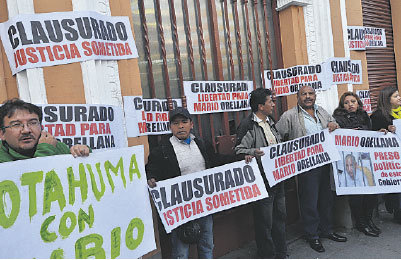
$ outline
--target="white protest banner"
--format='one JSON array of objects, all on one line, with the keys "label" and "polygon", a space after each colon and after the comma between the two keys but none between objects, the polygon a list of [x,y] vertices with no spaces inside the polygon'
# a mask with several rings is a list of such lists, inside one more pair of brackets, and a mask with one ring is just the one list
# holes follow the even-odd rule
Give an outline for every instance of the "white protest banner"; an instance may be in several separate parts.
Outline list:
[{"label": "white protest banner", "polygon": [[[128,137],[135,137],[145,135],[155,135],[171,133],[169,118],[169,111],[167,99],[143,99],[142,96],[124,96],[124,111],[126,119],[127,133]],[[182,103],[181,99],[172,99],[173,109],[177,107],[181,107]]]},{"label": "white protest banner", "polygon": [[401,192],[401,172],[400,141],[395,134],[389,133],[385,134],[377,131],[370,131],[343,129],[338,129],[331,133],[334,137],[336,146],[340,153],[341,160],[333,163],[333,168],[336,191],[337,195],[356,194],[371,194]]},{"label": "white protest banner", "polygon": [[335,147],[333,138],[329,134],[327,129],[323,131],[306,136],[301,137],[293,140],[262,148],[261,149],[265,154],[261,159],[264,171],[265,171],[266,177],[271,187],[278,183],[302,173],[335,161],[340,159],[338,152]]},{"label": "white protest banner", "polygon": [[44,129],[55,137],[69,146],[80,144],[87,145],[93,149],[120,148],[127,146],[123,125],[124,125],[123,113],[122,108],[116,106],[104,105],[74,104],[47,104],[43,105],[37,105],[42,108],[43,116],[42,125]]},{"label": "white protest banner", "polygon": [[350,50],[364,50],[370,48],[386,48],[386,40],[385,29],[379,28],[370,27],[356,26],[347,26],[348,36],[348,42]]},{"label": "white protest banner", "polygon": [[370,96],[370,91],[368,90],[357,90],[356,93],[356,95],[358,95],[360,99],[363,104],[363,109],[368,113],[372,113],[371,101]]},{"label": "white protest banner", "polygon": [[[295,66],[288,68],[283,69],[273,70],[273,82],[275,91],[277,96],[284,96],[294,94],[296,94],[301,87],[305,86],[309,86],[316,90],[323,90],[328,89],[331,85],[327,83],[327,78],[321,64],[315,65],[301,65]],[[264,75],[266,86],[266,88],[271,89],[271,72],[268,70],[264,70]]]},{"label": "white protest banner", "polygon": [[84,12],[60,12],[36,14],[26,14],[14,16],[6,22],[0,24],[0,35],[13,75],[18,72],[28,68],[51,66],[94,59],[99,60],[116,60],[134,58],[138,57],[136,46],[128,17],[114,16],[107,16],[91,11]]},{"label": "white protest banner", "polygon": [[243,161],[237,162],[174,178],[157,182],[156,188],[148,188],[152,197],[166,231],[169,233],[177,227],[189,221],[235,207],[268,197],[266,189],[256,161],[255,159],[251,163],[247,164]]},{"label": "white protest banner", "polygon": [[349,49],[352,50],[364,50],[366,49],[365,32],[365,27],[361,26],[349,26],[347,27],[348,37],[348,41]]},{"label": "white protest banner", "polygon": [[386,38],[385,29],[381,28],[367,27],[365,27],[365,34],[366,48],[385,48],[386,46]]},{"label": "white protest banner", "polygon": [[128,147],[90,154],[87,158],[74,158],[70,155],[61,155],[4,163],[0,164],[0,239],[1,243],[0,258],[34,258],[38,259],[51,258],[137,258],[156,248],[155,243],[152,216],[146,181],[143,146]]},{"label": "white protest banner", "polygon": [[249,109],[249,94],[253,89],[253,81],[184,81],[184,90],[187,100],[187,105],[188,111],[192,114],[200,114],[221,112],[238,111]]},{"label": "white protest banner", "polygon": [[329,59],[324,64],[324,70],[326,70],[327,79],[330,85],[339,84],[362,84],[362,65],[360,60],[352,60],[348,58],[339,58],[335,57]]}]

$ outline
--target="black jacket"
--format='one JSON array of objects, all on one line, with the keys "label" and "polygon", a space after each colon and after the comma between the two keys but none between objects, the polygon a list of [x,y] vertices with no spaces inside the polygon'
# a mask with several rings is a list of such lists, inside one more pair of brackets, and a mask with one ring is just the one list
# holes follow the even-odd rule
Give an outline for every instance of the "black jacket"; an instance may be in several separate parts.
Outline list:
[{"label": "black jacket", "polygon": [[[170,139],[171,135],[169,135],[164,137],[159,146],[151,150],[148,158],[148,162],[145,167],[147,176],[147,180],[153,178],[157,181],[159,181],[181,176],[181,172],[174,149],[169,139]],[[211,168],[231,162],[233,162],[233,156],[216,154],[212,145],[204,141],[196,136],[194,140],[197,145],[205,161],[205,165],[206,169]]]},{"label": "black jacket", "polygon": [[359,109],[355,112],[348,112],[346,109],[342,108],[338,108],[334,110],[333,116],[338,124],[339,124],[341,128],[352,129],[367,130],[371,130],[372,126],[371,121],[366,111],[362,110],[364,109]]},{"label": "black jacket", "polygon": [[387,119],[383,114],[382,110],[376,110],[371,116],[372,126],[372,130],[376,130],[375,131],[379,130],[383,128],[388,130],[388,126],[393,124],[392,120],[394,119],[390,114],[390,120]]}]

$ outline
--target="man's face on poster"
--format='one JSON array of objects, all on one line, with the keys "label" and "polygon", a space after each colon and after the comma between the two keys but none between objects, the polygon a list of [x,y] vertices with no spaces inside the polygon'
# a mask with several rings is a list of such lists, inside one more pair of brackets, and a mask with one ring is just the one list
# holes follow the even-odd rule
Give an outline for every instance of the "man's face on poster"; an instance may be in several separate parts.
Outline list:
[{"label": "man's face on poster", "polygon": [[348,157],[346,160],[346,170],[349,175],[352,179],[354,179],[354,175],[356,167],[355,168],[355,164],[351,157]]}]

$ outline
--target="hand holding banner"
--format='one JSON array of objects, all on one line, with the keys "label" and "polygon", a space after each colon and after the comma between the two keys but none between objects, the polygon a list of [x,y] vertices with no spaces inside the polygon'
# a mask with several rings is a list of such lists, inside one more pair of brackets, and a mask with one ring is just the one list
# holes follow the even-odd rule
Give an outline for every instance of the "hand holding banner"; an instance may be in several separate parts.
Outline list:
[{"label": "hand holding banner", "polygon": [[151,195],[158,211],[163,224],[167,233],[181,225],[189,221],[254,201],[268,197],[266,189],[256,161],[255,159],[247,165],[244,161],[232,163],[198,172],[189,174],[166,180],[157,182],[157,186],[149,189]]}]

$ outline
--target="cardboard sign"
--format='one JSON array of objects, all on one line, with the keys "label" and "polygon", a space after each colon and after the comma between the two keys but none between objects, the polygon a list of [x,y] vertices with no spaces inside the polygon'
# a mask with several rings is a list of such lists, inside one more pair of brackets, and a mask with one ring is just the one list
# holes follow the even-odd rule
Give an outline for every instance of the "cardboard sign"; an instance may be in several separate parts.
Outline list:
[{"label": "cardboard sign", "polygon": [[357,92],[356,90],[356,95],[358,95],[363,104],[363,109],[368,113],[372,113],[371,101],[370,96],[370,91],[368,90],[358,90]]},{"label": "cardboard sign", "polygon": [[174,229],[183,224],[189,221],[231,208],[235,207],[268,197],[266,189],[256,161],[254,159],[250,164],[246,164],[244,161],[232,163],[198,172],[158,182],[156,188],[149,188],[149,190],[159,214],[166,231],[169,233]]},{"label": "cardboard sign", "polygon": [[127,147],[126,138],[123,127],[124,121],[122,108],[116,106],[104,105],[72,104],[47,104],[45,105],[37,105],[42,108],[43,117],[42,123],[43,129],[50,133],[60,141],[65,143],[70,147],[77,144],[87,145],[94,150],[110,148],[118,148]]},{"label": "cardboard sign", "polygon": [[400,139],[395,135],[391,133],[386,134],[376,131],[351,130],[347,129],[338,129],[331,133],[335,140],[335,144],[340,153],[341,160],[333,163],[333,168],[336,191],[337,195],[354,194],[373,194],[401,192],[401,169],[400,146]]},{"label": "cardboard sign", "polygon": [[369,48],[386,48],[386,40],[385,29],[381,28],[368,27],[358,26],[347,26],[349,50],[365,50]]},{"label": "cardboard sign", "polygon": [[362,66],[360,60],[352,60],[348,58],[339,58],[335,57],[329,59],[324,65],[327,72],[329,83],[330,85],[339,84],[362,84]]},{"label": "cardboard sign", "polygon": [[43,67],[95,59],[98,60],[116,60],[134,58],[138,57],[136,46],[128,17],[105,16],[95,12],[88,11],[84,12],[62,12],[35,14],[27,14],[15,16],[6,22],[0,24],[0,34],[8,59],[13,75],[18,72],[28,68]]},{"label": "cardboard sign", "polygon": [[0,164],[0,237],[1,243],[0,258],[35,258],[39,259],[48,258],[138,258],[156,248],[155,243],[152,216],[148,195],[144,162],[144,155],[143,146],[135,146],[130,148],[118,149],[91,154],[85,158],[74,158],[70,155],[61,155],[24,160]]},{"label": "cardboard sign", "polygon": [[187,105],[188,111],[192,114],[201,114],[221,112],[240,111],[249,109],[249,94],[253,89],[253,81],[184,81],[184,91],[187,98]]},{"label": "cardboard sign", "polygon": [[[301,87],[305,86],[309,86],[316,90],[324,90],[329,88],[331,86],[327,83],[325,71],[322,68],[321,63],[316,65],[301,65],[295,66],[288,68],[283,69],[273,70],[273,82],[275,91],[277,96],[284,96],[294,94],[296,94]],[[264,71],[264,76],[266,84],[266,88],[271,89],[271,73],[268,69]]]},{"label": "cardboard sign", "polygon": [[[169,111],[167,99],[143,99],[142,96],[124,96],[124,111],[126,119],[127,131],[128,137],[135,137],[145,135],[154,135],[167,134],[171,133],[169,118]],[[177,107],[181,107],[182,103],[181,99],[172,99],[173,109]]]},{"label": "cardboard sign", "polygon": [[266,154],[260,158],[268,181],[271,187],[278,183],[302,173],[321,166],[331,163],[340,159],[338,152],[335,147],[333,138],[329,134],[327,129],[324,131],[310,135],[301,137],[290,141],[266,147],[260,148]]}]

